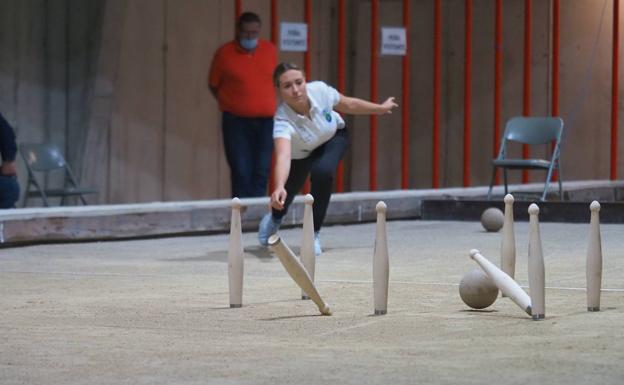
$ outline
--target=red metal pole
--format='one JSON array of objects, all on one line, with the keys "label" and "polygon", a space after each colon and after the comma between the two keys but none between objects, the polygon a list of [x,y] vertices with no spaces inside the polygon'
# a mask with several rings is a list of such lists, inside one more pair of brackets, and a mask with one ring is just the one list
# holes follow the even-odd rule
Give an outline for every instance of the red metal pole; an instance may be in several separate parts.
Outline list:
[{"label": "red metal pole", "polygon": [[[307,26],[307,49],[304,54],[304,70],[308,79],[312,79],[311,70],[311,35],[312,7],[311,0],[305,0],[304,5],[304,20]],[[304,185],[303,190],[306,194],[310,192],[310,178],[308,177]]]},{"label": "red metal pole", "polygon": [[401,102],[402,106],[402,166],[401,189],[409,189],[409,105],[409,82],[410,78],[409,65],[409,56],[410,52],[409,37],[410,13],[410,0],[403,0],[403,23],[406,35],[406,52],[402,60],[402,98]]},{"label": "red metal pole", "polygon": [[[378,70],[377,61],[378,63],[378,53],[379,15],[379,0],[372,0],[371,25],[371,51],[370,98],[372,102],[377,102],[378,94],[377,88]],[[375,115],[370,115],[370,161],[369,176],[370,190],[375,191],[377,187],[377,167],[377,120]]]},{"label": "red metal pole", "polygon": [[271,22],[271,40],[274,45],[277,45],[278,34],[277,30],[278,24],[278,15],[277,11],[278,7],[278,0],[271,0],[270,6]]},{"label": "red metal pole", "polygon": [[242,12],[242,0],[236,0],[235,3],[235,22],[237,22],[239,17]]},{"label": "red metal pole", "polygon": [[308,78],[311,78],[311,56],[310,52],[311,48],[311,32],[312,4],[311,0],[305,0],[304,5],[304,20],[307,25],[308,30],[307,37],[307,49],[304,55],[304,69]]},{"label": "red metal pole", "polygon": [[[531,82],[531,18],[532,0],[525,0],[525,12],[524,35],[524,76],[523,99],[523,116],[530,116],[530,104]],[[529,156],[529,149],[528,145],[523,145],[522,150],[523,159],[527,159]],[[528,183],[529,179],[528,170],[523,170],[522,175],[522,183]]]},{"label": "red metal pole", "polygon": [[[345,40],[346,42],[345,33],[345,0],[338,0],[338,74],[338,91],[344,95],[345,90]],[[342,159],[338,165],[336,181],[336,192],[344,192],[344,164]]]},{"label": "red metal pole", "polygon": [[[494,92],[494,124],[493,147],[493,158],[497,157],[500,143],[501,121],[501,95],[502,73],[502,0],[496,0],[495,9],[495,57]],[[495,184],[500,184],[500,175],[497,169],[495,176]]]},{"label": "red metal pole", "polygon": [[559,60],[560,38],[560,0],[553,0],[553,18],[552,43],[553,47],[552,56],[552,108],[551,106],[552,116],[559,116]]},{"label": "red metal pole", "polygon": [[[553,0],[553,18],[552,43],[553,47],[552,58],[552,100],[551,113],[553,117],[559,116],[559,60],[560,38],[560,0]],[[553,180],[555,181],[558,179],[557,170],[555,169],[553,173]],[[551,148],[551,152],[554,151],[555,141],[553,141]]]},{"label": "red metal pole", "polygon": [[472,4],[472,0],[465,0],[465,59],[464,66],[465,70],[464,89],[464,137],[463,160],[463,186],[466,187],[470,186],[471,143],[471,67],[472,63],[471,59],[472,51],[472,15],[473,11]]},{"label": "red metal pole", "polygon": [[441,88],[440,84],[441,82],[441,0],[435,0],[434,7],[434,52],[433,107],[433,136],[432,185],[433,188],[439,188],[439,143]]},{"label": "red metal pole", "polygon": [[614,0],[613,19],[613,31],[612,76],[612,93],[611,116],[611,135],[610,158],[610,180],[616,180],[617,176],[617,172],[618,130],[618,91],[619,75],[618,71],[619,39],[619,0]]},{"label": "red metal pole", "polygon": [[[271,27],[271,40],[274,45],[277,45],[277,41],[278,37],[277,30],[278,19],[277,10],[278,6],[277,4],[277,0],[271,0],[270,6],[270,10],[271,20],[270,19]],[[275,158],[275,152],[273,152],[271,162],[271,166],[269,180],[269,194],[273,193],[275,186],[274,178]],[[239,2],[241,0],[236,0]]]}]

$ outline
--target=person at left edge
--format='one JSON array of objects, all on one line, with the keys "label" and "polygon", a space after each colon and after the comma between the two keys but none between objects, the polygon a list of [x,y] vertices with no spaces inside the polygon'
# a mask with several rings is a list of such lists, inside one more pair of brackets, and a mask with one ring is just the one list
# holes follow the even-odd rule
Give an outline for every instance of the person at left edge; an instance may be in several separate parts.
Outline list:
[{"label": "person at left edge", "polygon": [[275,90],[272,83],[272,74],[277,62],[277,49],[271,42],[259,38],[261,27],[261,20],[257,14],[250,12],[243,12],[239,17],[236,28],[236,39],[221,46],[214,55],[208,77],[208,84],[212,93],[217,99],[222,116],[222,130],[225,153],[230,168],[232,197],[251,197],[266,196],[273,148],[273,116],[276,109],[276,101]]},{"label": "person at left edge", "polygon": [[2,162],[0,169],[0,209],[14,208],[15,204],[19,197],[19,185],[17,181],[16,155],[17,149],[14,131],[0,112],[0,151]]}]

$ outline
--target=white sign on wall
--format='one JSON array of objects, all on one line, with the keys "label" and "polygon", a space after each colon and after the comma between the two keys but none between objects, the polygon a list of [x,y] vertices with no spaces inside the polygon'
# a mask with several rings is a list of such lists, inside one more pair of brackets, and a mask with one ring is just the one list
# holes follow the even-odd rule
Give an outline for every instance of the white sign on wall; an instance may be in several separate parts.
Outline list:
[{"label": "white sign on wall", "polygon": [[280,29],[280,51],[303,52],[307,51],[307,23],[296,23],[282,22]]},{"label": "white sign on wall", "polygon": [[381,52],[382,55],[396,55],[405,56],[407,48],[406,33],[405,28],[397,27],[382,27]]}]

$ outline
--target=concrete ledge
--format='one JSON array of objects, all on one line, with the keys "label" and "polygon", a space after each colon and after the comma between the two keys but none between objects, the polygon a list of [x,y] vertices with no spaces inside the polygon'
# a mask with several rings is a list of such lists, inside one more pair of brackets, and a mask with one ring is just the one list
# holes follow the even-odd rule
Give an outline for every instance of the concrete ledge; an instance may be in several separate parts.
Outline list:
[{"label": "concrete ledge", "polygon": [[[504,202],[500,200],[495,201],[473,200],[441,200],[429,199],[424,201],[421,206],[421,219],[428,220],[475,221],[480,221],[482,213],[488,208],[496,207],[504,211]],[[590,202],[552,201],[545,202],[538,202],[539,210],[539,222],[580,223],[590,223]],[[616,202],[602,201],[599,218],[601,224],[619,224],[624,223],[624,202]],[[513,217],[515,222],[529,222],[528,208],[532,202],[528,201],[518,201],[513,204]]]},{"label": "concrete ledge", "polygon": [[[207,201],[161,202],[139,204],[17,209],[5,210],[0,213],[0,244],[7,246],[36,243],[117,239],[225,232],[229,231],[231,199]],[[483,199],[487,193],[487,187],[468,188],[455,188],[346,193],[333,195],[326,219],[326,224],[338,224],[374,221],[376,217],[375,206],[379,200],[384,200],[388,206],[388,220],[421,218],[421,202],[426,199]],[[595,199],[606,201],[624,200],[624,181],[584,181],[564,183],[565,197],[571,200],[589,201]],[[260,219],[268,210],[268,198],[242,199],[245,209],[242,218],[244,231],[255,231]],[[298,195],[284,223],[285,227],[301,224],[303,210],[303,198]],[[543,189],[543,184],[510,185],[511,192],[535,193]],[[503,193],[503,187],[495,187],[495,199],[500,199]]]}]

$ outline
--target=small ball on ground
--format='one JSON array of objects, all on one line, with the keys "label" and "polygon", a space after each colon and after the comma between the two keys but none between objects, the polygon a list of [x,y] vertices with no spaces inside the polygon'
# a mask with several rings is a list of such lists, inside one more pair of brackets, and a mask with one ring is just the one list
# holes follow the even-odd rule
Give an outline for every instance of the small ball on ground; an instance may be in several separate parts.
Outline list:
[{"label": "small ball on ground", "polygon": [[503,226],[504,222],[504,213],[499,209],[495,207],[490,207],[483,211],[481,218],[481,223],[484,229],[489,232],[496,232],[500,230]]},{"label": "small ball on ground", "polygon": [[476,309],[483,309],[493,304],[498,296],[499,291],[490,278],[479,268],[475,268],[464,275],[459,286],[459,294],[464,303],[470,307]]}]

